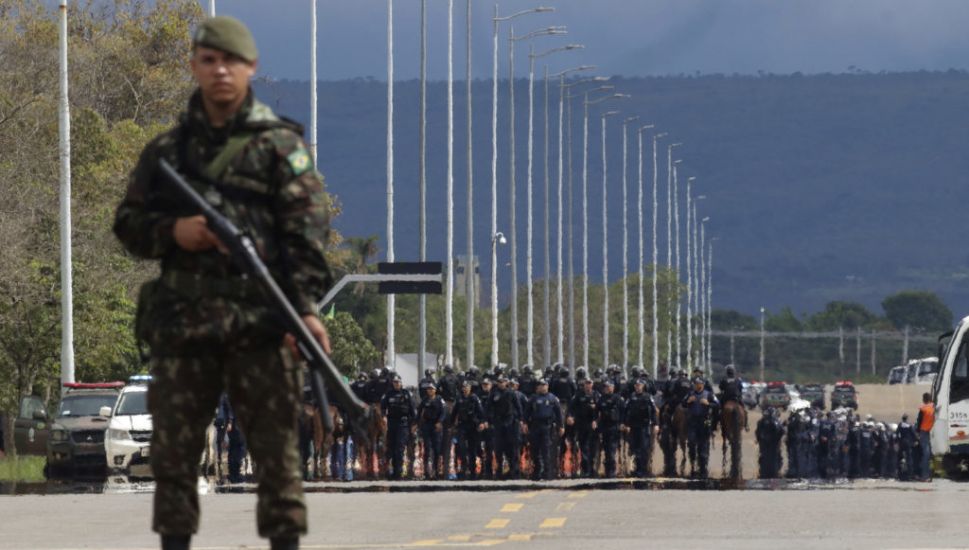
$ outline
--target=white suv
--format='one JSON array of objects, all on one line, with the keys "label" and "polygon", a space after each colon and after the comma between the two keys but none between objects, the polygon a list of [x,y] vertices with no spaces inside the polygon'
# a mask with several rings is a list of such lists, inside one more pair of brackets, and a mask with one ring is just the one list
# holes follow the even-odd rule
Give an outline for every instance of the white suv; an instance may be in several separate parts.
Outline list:
[{"label": "white suv", "polygon": [[109,411],[107,407],[102,408],[102,415],[110,418],[104,441],[107,461],[109,470],[130,473],[134,470],[148,472],[150,444],[152,432],[152,419],[147,409],[147,383],[151,378],[147,376],[129,378],[129,384],[122,389],[113,411]]}]

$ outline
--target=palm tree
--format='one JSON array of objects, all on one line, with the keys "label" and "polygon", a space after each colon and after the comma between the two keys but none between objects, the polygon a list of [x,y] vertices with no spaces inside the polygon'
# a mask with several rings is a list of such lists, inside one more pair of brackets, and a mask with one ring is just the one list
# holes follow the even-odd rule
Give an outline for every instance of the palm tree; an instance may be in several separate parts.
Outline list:
[{"label": "palm tree", "polygon": [[[373,235],[368,237],[348,237],[346,241],[349,257],[346,265],[348,273],[362,274],[371,273],[375,270],[371,262],[378,252],[378,235]],[[356,283],[353,291],[354,295],[361,296],[365,291],[365,283]]]}]

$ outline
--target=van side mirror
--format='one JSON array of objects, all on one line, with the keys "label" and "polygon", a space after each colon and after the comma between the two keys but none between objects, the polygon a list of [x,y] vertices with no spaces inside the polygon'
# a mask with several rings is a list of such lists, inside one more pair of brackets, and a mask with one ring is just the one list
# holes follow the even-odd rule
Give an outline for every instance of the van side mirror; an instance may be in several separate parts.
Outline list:
[{"label": "van side mirror", "polygon": [[111,407],[107,406],[102,406],[99,411],[99,415],[107,418],[111,417],[112,409]]},{"label": "van side mirror", "polygon": [[45,410],[34,410],[32,414],[32,417],[34,420],[45,421],[47,420],[47,414]]}]

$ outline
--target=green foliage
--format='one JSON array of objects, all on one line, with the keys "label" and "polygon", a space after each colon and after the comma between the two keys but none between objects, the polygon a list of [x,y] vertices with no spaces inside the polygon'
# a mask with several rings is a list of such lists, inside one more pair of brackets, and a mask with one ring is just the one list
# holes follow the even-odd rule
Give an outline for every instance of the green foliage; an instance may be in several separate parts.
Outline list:
[{"label": "green foliage", "polygon": [[942,332],[951,329],[953,321],[953,313],[934,293],[926,291],[906,290],[887,297],[881,302],[888,318],[895,327],[901,329],[907,326],[919,331]]},{"label": "green foliage", "polygon": [[733,310],[714,309],[711,313],[711,323],[714,330],[731,331],[751,331],[759,329],[759,322],[752,316]]},{"label": "green foliage", "polygon": [[337,312],[331,317],[325,316],[323,320],[329,334],[333,351],[331,358],[344,374],[351,378],[367,368],[380,365],[381,354],[372,343],[366,337],[360,326],[348,312]]},{"label": "green foliage", "polygon": [[877,316],[868,310],[864,305],[854,302],[834,301],[828,303],[824,310],[813,315],[808,319],[806,324],[808,329],[819,331],[838,330],[839,328],[854,329],[861,327],[867,327],[877,322]]},{"label": "green foliage", "polygon": [[17,457],[0,458],[0,481],[5,482],[41,482],[45,480],[43,472],[46,460],[45,457],[33,456],[21,456]]},{"label": "green foliage", "polygon": [[803,323],[793,312],[790,307],[784,307],[776,314],[768,313],[765,322],[765,330],[772,332],[799,332],[803,330]]}]

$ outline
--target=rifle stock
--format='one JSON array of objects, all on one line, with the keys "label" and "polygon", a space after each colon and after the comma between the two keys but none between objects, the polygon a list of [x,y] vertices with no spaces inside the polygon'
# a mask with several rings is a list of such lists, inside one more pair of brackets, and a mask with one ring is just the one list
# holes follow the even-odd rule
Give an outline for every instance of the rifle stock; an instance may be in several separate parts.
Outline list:
[{"label": "rifle stock", "polygon": [[309,330],[258,254],[250,238],[239,230],[236,226],[199,195],[167,161],[162,158],[160,165],[163,173],[181,198],[185,199],[205,217],[208,227],[229,250],[232,258],[245,273],[256,278],[270,302],[285,323],[287,331],[295,337],[298,349],[309,366],[310,385],[320,407],[327,430],[333,430],[333,420],[329,413],[325,384],[329,384],[337,403],[349,414],[351,427],[356,433],[361,431],[370,411],[369,407],[359,400],[341,378],[338,370]]}]

